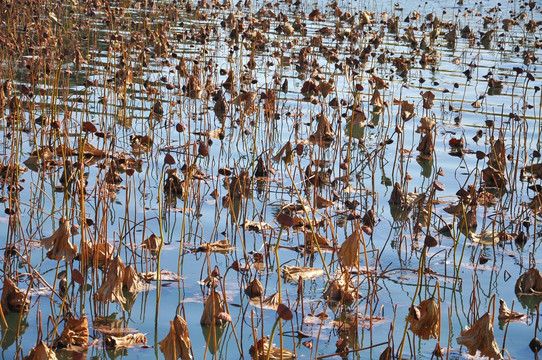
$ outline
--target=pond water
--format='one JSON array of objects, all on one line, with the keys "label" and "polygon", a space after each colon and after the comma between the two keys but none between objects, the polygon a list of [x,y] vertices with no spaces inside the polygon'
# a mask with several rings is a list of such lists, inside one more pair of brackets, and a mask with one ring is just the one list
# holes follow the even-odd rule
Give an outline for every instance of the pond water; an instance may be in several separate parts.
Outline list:
[{"label": "pond water", "polygon": [[[540,262],[538,200],[542,98],[540,78],[540,3],[475,1],[259,2],[82,1],[1,3],[1,73],[4,95],[0,134],[3,144],[1,175],[4,212],[0,220],[5,239],[3,279],[12,279],[30,302],[22,316],[2,299],[2,358],[25,357],[40,340],[55,348],[57,358],[164,358],[160,345],[177,314],[185,318],[194,359],[248,359],[256,342],[266,336],[279,349],[270,353],[302,359],[378,358],[388,347],[396,357],[430,359],[440,344],[444,358],[469,358],[468,349],[455,339],[489,311],[497,346],[507,359],[533,357],[529,344],[538,334],[537,296],[515,296],[519,277]],[[59,339],[69,317],[89,318],[89,346],[79,344],[63,349]],[[497,320],[500,299],[526,316],[510,323]],[[111,337],[141,333],[147,339],[129,347],[111,346]],[[203,309],[213,295],[226,299],[223,310]],[[138,289],[129,292],[125,267],[133,268]],[[542,277],[523,290],[542,291]],[[436,313],[429,317],[426,299],[435,299]],[[199,324],[210,311],[211,326]],[[425,334],[414,335],[410,322]],[[302,271],[284,277],[285,269]]]}]

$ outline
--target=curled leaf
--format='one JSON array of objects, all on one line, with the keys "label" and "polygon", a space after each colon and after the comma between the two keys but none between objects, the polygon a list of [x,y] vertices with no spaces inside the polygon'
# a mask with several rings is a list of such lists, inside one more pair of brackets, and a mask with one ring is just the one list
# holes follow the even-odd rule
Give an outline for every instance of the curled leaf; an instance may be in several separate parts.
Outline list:
[{"label": "curled leaf", "polygon": [[341,247],[338,253],[338,258],[344,267],[359,266],[360,239],[360,234],[356,228],[356,231],[349,236],[344,242]]},{"label": "curled leaf", "polygon": [[411,308],[407,317],[407,320],[410,324],[410,330],[415,334],[426,340],[430,338],[438,338],[440,331],[440,308],[437,302],[432,298],[423,301],[417,306]]},{"label": "curled leaf", "polygon": [[116,256],[110,263],[106,273],[105,278],[100,288],[98,289],[96,295],[95,293],[96,300],[103,302],[118,302],[123,304],[127,301],[122,292],[124,271],[125,268],[123,263],[119,256]]},{"label": "curled leaf", "polygon": [[223,322],[218,318],[217,319],[217,314],[225,311],[224,303],[220,294],[214,290],[213,290],[209,296],[206,300],[204,304],[204,310],[200,322],[201,325],[210,325],[214,322],[218,325]]},{"label": "curled leaf", "polygon": [[140,333],[134,334],[128,334],[124,336],[116,336],[110,335],[105,337],[105,343],[108,348],[112,348],[116,349],[127,348],[137,345],[144,345],[147,343],[147,339],[145,335]]},{"label": "curled leaf", "polygon": [[188,331],[188,327],[186,322],[182,317],[177,315],[170,323],[170,330],[167,336],[159,344],[161,350],[166,360],[178,360],[176,359],[188,360],[192,358],[190,353],[191,343]]},{"label": "curled leaf", "polygon": [[57,358],[55,352],[48,347],[43,341],[40,341],[40,343],[30,351],[30,353],[22,360],[56,360]]},{"label": "curled leaf", "polygon": [[482,356],[486,356],[493,359],[502,359],[499,347],[494,337],[493,326],[490,313],[486,313],[474,323],[472,327],[462,331],[457,339],[458,344],[465,345],[468,349],[470,355],[475,355],[478,350],[480,350]]},{"label": "curled leaf", "polygon": [[63,260],[67,261],[71,261],[76,257],[77,253],[77,246],[70,244],[71,230],[71,224],[67,219],[63,218],[60,221],[60,225],[58,229],[54,232],[52,236],[40,240],[46,248],[50,249],[47,253],[47,257],[51,259],[60,261]]},{"label": "curled leaf", "polygon": [[269,359],[270,360],[279,360],[294,359],[294,353],[286,349],[281,349],[274,346],[269,346],[269,338],[262,338],[257,341],[256,346],[252,345],[249,350],[252,359],[259,360]]},{"label": "curled leaf", "polygon": [[500,299],[499,314],[498,319],[501,321],[509,321],[520,320],[524,318],[525,314],[518,312],[510,310],[507,306],[506,302],[502,299]]},{"label": "curled leaf", "polygon": [[77,346],[86,347],[88,344],[89,339],[88,320],[86,316],[83,316],[79,319],[72,317],[67,320],[64,329],[60,337],[55,341],[55,347],[68,348],[73,345]]},{"label": "curled leaf", "polygon": [[3,289],[2,296],[0,301],[2,308],[4,314],[25,312],[28,311],[28,307],[30,302],[27,298],[25,293],[19,289],[11,279],[7,277],[5,277],[3,285]]}]

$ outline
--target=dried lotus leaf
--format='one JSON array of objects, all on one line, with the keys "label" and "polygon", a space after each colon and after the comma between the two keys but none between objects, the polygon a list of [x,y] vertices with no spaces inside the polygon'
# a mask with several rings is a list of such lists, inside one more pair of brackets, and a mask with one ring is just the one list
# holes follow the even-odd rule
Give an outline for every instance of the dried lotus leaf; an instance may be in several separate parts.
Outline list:
[{"label": "dried lotus leaf", "polygon": [[246,288],[245,290],[245,294],[251,298],[260,298],[263,294],[263,287],[261,283],[258,279],[253,279]]},{"label": "dried lotus leaf", "polygon": [[286,349],[281,349],[274,346],[269,347],[269,339],[265,338],[260,338],[257,342],[256,346],[252,345],[249,350],[252,359],[259,360],[265,360],[263,359],[272,360],[285,360],[294,358],[294,353]]},{"label": "dried lotus leaf", "polygon": [[105,341],[107,347],[117,349],[128,348],[137,345],[144,345],[148,342],[145,334],[139,333],[133,334],[128,334],[124,336],[114,336],[112,335],[106,336]]},{"label": "dried lotus leaf", "polygon": [[344,267],[359,266],[360,239],[360,235],[357,230],[349,236],[344,242],[339,250],[338,254],[338,259]]},{"label": "dried lotus leaf", "polygon": [[498,319],[501,321],[509,321],[520,320],[524,318],[525,318],[525,314],[519,312],[513,311],[509,309],[506,303],[503,299],[500,299],[499,314]]},{"label": "dried lotus leaf", "polygon": [[49,237],[40,240],[46,248],[50,249],[47,253],[47,257],[53,260],[57,260],[59,261],[63,260],[67,261],[71,261],[76,257],[77,253],[77,246],[70,244],[71,231],[71,227],[70,223],[67,219],[63,218],[60,221],[60,225],[58,229]]},{"label": "dried lotus leaf", "polygon": [[160,249],[163,244],[163,243],[162,239],[158,236],[154,234],[152,234],[146,239],[142,242],[141,247],[142,247],[152,252],[156,252]]},{"label": "dried lotus leaf", "polygon": [[203,313],[200,320],[200,324],[204,326],[213,324],[213,322],[218,325],[221,323],[221,319],[216,318],[216,315],[220,313],[225,311],[224,303],[220,294],[214,290],[213,290],[209,296],[206,300],[204,304],[204,308]]},{"label": "dried lotus leaf", "polygon": [[292,282],[296,281],[300,278],[303,280],[313,279],[322,275],[325,272],[321,269],[308,267],[286,266],[282,266],[282,272],[283,276],[286,282]]},{"label": "dried lotus leaf", "polygon": [[521,303],[531,308],[535,308],[539,304],[542,299],[542,275],[537,268],[533,267],[520,276],[517,281],[515,285],[515,293]]},{"label": "dried lotus leaf", "polygon": [[440,308],[437,302],[432,298],[423,301],[417,306],[411,309],[407,317],[407,320],[410,324],[410,329],[413,333],[426,340],[430,338],[437,339],[440,332]]},{"label": "dried lotus leaf", "polygon": [[231,246],[230,240],[228,239],[224,239],[211,243],[203,243],[197,250],[197,251],[202,252],[218,252],[225,253],[234,250],[235,248]]},{"label": "dried lotus leaf", "polygon": [[28,311],[28,307],[30,302],[27,298],[25,293],[18,288],[15,284],[10,278],[6,277],[4,280],[1,301],[2,310],[4,314],[25,312]]},{"label": "dried lotus leaf", "polygon": [[111,262],[108,268],[106,273],[105,278],[101,286],[97,291],[95,295],[97,300],[103,302],[117,302],[124,304],[126,301],[122,291],[123,285],[124,268],[125,270],[124,264],[118,255]]},{"label": "dried lotus leaf", "polygon": [[177,315],[174,320],[170,324],[170,330],[167,336],[159,344],[161,350],[166,360],[178,360],[176,359],[188,360],[192,358],[190,353],[191,343],[188,331],[188,327],[186,322],[182,317]]},{"label": "dried lotus leaf", "polygon": [[492,359],[502,359],[499,347],[495,340],[492,321],[489,311],[476,321],[471,328],[468,328],[460,333],[460,335],[457,339],[458,344],[465,345],[468,349],[470,355],[475,355],[479,349],[482,356],[486,356]]},{"label": "dried lotus leaf", "polygon": [[23,358],[23,360],[56,360],[57,358],[55,352],[48,347],[43,341],[40,341],[40,342],[37,346],[32,349],[28,355]]},{"label": "dried lotus leaf", "polygon": [[124,269],[123,276],[123,284],[131,294],[136,294],[142,289],[144,285],[141,279],[141,277],[137,272],[134,267],[130,265]]},{"label": "dried lotus leaf", "polygon": [[329,282],[329,285],[324,293],[323,297],[329,301],[332,301],[348,305],[353,303],[355,299],[355,290],[350,284],[348,277],[348,273],[344,272],[340,277]]},{"label": "dried lotus leaf", "polygon": [[73,317],[69,318],[66,322],[65,326],[60,337],[55,343],[56,347],[64,348],[68,348],[73,345],[78,346],[85,347],[88,345],[89,337],[88,320],[86,316],[83,316],[79,319]]}]

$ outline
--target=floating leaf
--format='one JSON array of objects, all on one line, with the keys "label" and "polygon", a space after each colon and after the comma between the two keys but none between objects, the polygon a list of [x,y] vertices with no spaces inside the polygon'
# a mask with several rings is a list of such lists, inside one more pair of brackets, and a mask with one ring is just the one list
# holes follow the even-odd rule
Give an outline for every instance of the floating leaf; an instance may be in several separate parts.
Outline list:
[{"label": "floating leaf", "polygon": [[283,276],[286,282],[298,281],[300,277],[302,280],[306,280],[313,279],[317,277],[322,276],[325,272],[321,269],[308,267],[286,266],[282,266],[282,272]]},{"label": "floating leaf", "polygon": [[231,246],[230,241],[229,239],[224,239],[211,243],[204,243],[196,250],[199,252],[216,252],[225,253],[233,250],[236,248]]},{"label": "floating leaf", "polygon": [[105,341],[106,347],[115,349],[119,349],[128,348],[138,345],[147,345],[147,336],[141,333],[137,333],[135,334],[128,334],[124,336],[117,336],[109,335],[105,337]]},{"label": "floating leaf", "polygon": [[281,349],[274,346],[269,346],[269,338],[262,338],[257,341],[256,346],[252,345],[249,350],[252,359],[258,360],[262,360],[266,359],[271,360],[285,360],[294,358],[294,353],[286,349]]}]

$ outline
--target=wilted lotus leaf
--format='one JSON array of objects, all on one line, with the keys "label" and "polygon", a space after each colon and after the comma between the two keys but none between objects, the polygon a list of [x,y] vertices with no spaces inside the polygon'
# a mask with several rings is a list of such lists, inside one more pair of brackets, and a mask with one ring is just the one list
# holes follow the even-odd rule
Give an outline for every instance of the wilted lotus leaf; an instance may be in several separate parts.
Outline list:
[{"label": "wilted lotus leaf", "polygon": [[257,345],[252,345],[249,350],[252,359],[261,360],[267,359],[270,360],[280,360],[293,359],[295,354],[286,349],[281,349],[274,346],[269,347],[269,338],[262,338],[257,341]]},{"label": "wilted lotus leaf", "polygon": [[396,182],[392,191],[389,202],[390,205],[400,205],[404,203],[405,201],[405,196],[403,193],[400,183]]},{"label": "wilted lotus leaf", "polygon": [[242,109],[245,116],[249,116],[257,111],[256,100],[258,96],[256,92],[243,92],[233,100],[233,104],[238,107],[242,106]]},{"label": "wilted lotus leaf", "polygon": [[141,247],[142,247],[152,252],[156,252],[160,249],[163,244],[163,242],[161,238],[154,234],[150,236],[142,242]]},{"label": "wilted lotus leaf", "polygon": [[515,293],[518,298],[522,304],[526,305],[532,308],[536,307],[542,299],[542,275],[539,270],[535,267],[528,270],[523,274],[519,277],[515,285]]},{"label": "wilted lotus leaf", "polygon": [[330,207],[334,205],[334,202],[324,198],[322,196],[316,195],[316,204],[316,208],[320,209],[323,208]]},{"label": "wilted lotus leaf", "polygon": [[[308,230],[304,232],[304,241],[305,251],[308,253],[312,253],[316,251],[319,246],[322,250],[322,248],[329,248],[330,246],[330,242],[328,239],[321,235],[317,233],[313,233],[313,232]],[[318,245],[318,247],[315,244],[315,240]]]},{"label": "wilted lotus leaf", "polygon": [[478,350],[480,350],[482,356],[486,356],[492,359],[502,359],[498,345],[494,337],[493,325],[491,319],[490,313],[486,313],[473,324],[472,328],[468,328],[460,333],[460,337],[456,338],[459,345],[465,345],[468,349],[470,355],[475,355]]},{"label": "wilted lotus leaf", "polygon": [[501,239],[501,233],[497,233],[489,229],[488,230],[484,230],[479,234],[473,233],[469,233],[471,240],[475,243],[479,243],[483,245],[488,245],[490,246],[495,245],[499,243]]},{"label": "wilted lotus leaf", "polygon": [[400,111],[401,117],[403,121],[407,121],[413,118],[415,114],[414,111],[414,103],[410,103],[407,101],[395,101],[394,99],[394,103],[399,103],[401,106]]},{"label": "wilted lotus leaf", "polygon": [[204,243],[198,248],[197,249],[198,252],[216,252],[225,253],[234,250],[235,248],[231,246],[229,239],[224,239],[211,243]]},{"label": "wilted lotus leaf", "polygon": [[219,292],[218,294],[214,289],[206,300],[204,304],[204,310],[200,320],[200,324],[204,326],[210,325],[214,322],[216,325],[220,325],[223,321],[216,317],[216,315],[222,312],[225,312],[225,309],[222,297]]},{"label": "wilted lotus leaf", "polygon": [[165,172],[169,175],[164,183],[164,190],[168,195],[176,197],[181,197],[184,192],[184,181],[179,177],[177,169],[169,169]]},{"label": "wilted lotus leaf", "polygon": [[279,294],[278,292],[273,294],[267,298],[263,300],[262,305],[265,307],[263,308],[267,308],[275,310],[278,308],[279,302]]},{"label": "wilted lotus leaf", "polygon": [[349,236],[344,242],[339,250],[338,255],[338,259],[344,267],[359,266],[360,240],[360,234],[356,228],[356,231]]},{"label": "wilted lotus leaf", "polygon": [[132,148],[132,152],[137,155],[139,155],[147,152],[151,150],[153,145],[153,140],[150,136],[146,135],[131,135],[130,138],[130,144]]},{"label": "wilted lotus leaf", "polygon": [[291,142],[288,141],[279,151],[276,155],[272,157],[272,161],[278,162],[282,160],[286,163],[290,163],[293,159],[293,150]]},{"label": "wilted lotus leaf", "polygon": [[524,167],[523,170],[528,173],[532,174],[536,179],[541,179],[542,177],[542,163],[536,163],[534,164],[529,164],[529,165]]},{"label": "wilted lotus leaf", "polygon": [[494,30],[489,30],[481,37],[480,42],[487,50],[489,48],[494,34]]},{"label": "wilted lotus leaf", "polygon": [[336,279],[330,281],[326,290],[324,293],[323,297],[329,301],[332,301],[347,305],[350,305],[355,299],[355,289],[350,285],[349,276],[348,272],[344,272]]},{"label": "wilted lotus leaf", "polygon": [[177,315],[174,320],[170,322],[170,330],[168,334],[159,344],[162,352],[166,360],[174,360],[178,359],[187,360],[192,358],[190,352],[191,344],[186,321],[181,316]]},{"label": "wilted lotus leaf", "polygon": [[434,103],[435,95],[430,91],[425,91],[427,92],[422,92],[421,95],[423,99],[423,108],[426,109],[430,109],[433,107]]},{"label": "wilted lotus leaf", "polygon": [[257,161],[257,163],[256,168],[254,173],[254,177],[260,178],[264,178],[268,176],[269,175],[269,171],[266,164],[265,165],[264,161],[261,156],[260,156]]},{"label": "wilted lotus leaf", "polygon": [[55,352],[48,347],[43,341],[40,341],[40,342],[37,346],[33,348],[27,356],[22,359],[24,360],[56,360],[57,358]]},{"label": "wilted lotus leaf", "polygon": [[433,158],[434,146],[433,137],[431,133],[427,132],[421,139],[417,149],[420,153],[420,157],[423,159],[427,160],[431,160]]},{"label": "wilted lotus leaf", "polygon": [[319,91],[319,89],[315,82],[311,79],[310,79],[306,81],[305,81],[300,91],[301,93],[305,98],[307,100],[311,99],[313,97],[318,95]]},{"label": "wilted lotus leaf", "polygon": [[136,271],[134,267],[130,265],[124,269],[123,276],[123,284],[131,294],[135,294],[139,292],[144,286],[140,276]]},{"label": "wilted lotus leaf", "polygon": [[60,337],[55,341],[55,347],[68,348],[73,345],[77,346],[86,347],[88,344],[89,339],[88,320],[86,316],[82,316],[79,320],[74,317],[67,319],[64,329]]},{"label": "wilted lotus leaf", "polygon": [[420,119],[420,127],[417,129],[420,131],[427,132],[433,130],[433,129],[435,126],[435,120],[434,120],[429,117],[425,116]]},{"label": "wilted lotus leaf", "polygon": [[258,232],[272,230],[273,228],[272,226],[267,223],[263,222],[259,222],[248,220],[244,222],[243,227],[245,230]]},{"label": "wilted lotus leaf", "polygon": [[410,324],[410,329],[413,333],[426,340],[430,338],[438,338],[440,331],[440,307],[436,301],[432,298],[423,301],[417,306],[411,308],[407,317],[407,320]]},{"label": "wilted lotus leaf", "polygon": [[380,113],[382,109],[383,103],[380,92],[377,87],[375,89],[372,96],[370,100],[370,105],[374,106],[373,107],[373,111],[376,113]]},{"label": "wilted lotus leaf", "polygon": [[319,84],[318,88],[323,97],[326,98],[329,93],[333,91],[334,88],[333,83],[333,78],[331,78],[329,82],[324,81],[326,80],[321,80],[319,83]]},{"label": "wilted lotus leaf", "polygon": [[4,314],[25,312],[28,311],[28,306],[30,302],[27,298],[25,293],[20,290],[11,279],[6,276],[4,280],[1,301],[2,310]]},{"label": "wilted lotus leaf", "polygon": [[60,221],[60,225],[58,229],[53,233],[53,235],[47,238],[41,239],[41,241],[47,249],[51,248],[47,253],[47,257],[51,259],[61,261],[59,260],[72,261],[76,257],[77,253],[77,246],[70,243],[71,231],[71,227],[70,223],[67,219],[63,218]]},{"label": "wilted lotus leaf", "polygon": [[106,273],[105,278],[101,286],[97,291],[95,295],[96,300],[103,302],[118,302],[122,304],[126,302],[125,298],[122,291],[123,284],[124,268],[125,270],[124,264],[119,256],[116,256],[110,263]]},{"label": "wilted lotus leaf", "polygon": [[492,142],[491,150],[488,155],[489,159],[488,165],[495,169],[502,170],[506,168],[507,159],[506,154],[506,150],[504,140],[498,139]]},{"label": "wilted lotus leaf", "polygon": [[[78,146],[80,152],[82,150],[84,156],[93,157],[104,157],[108,154],[106,152],[85,141],[82,149],[81,150],[81,145]],[[74,154],[77,155],[77,154],[78,153]]]},{"label": "wilted lotus leaf", "polygon": [[245,294],[251,298],[260,298],[263,294],[263,287],[261,283],[258,279],[253,279],[248,285],[245,289]]},{"label": "wilted lotus leaf", "polygon": [[516,321],[525,318],[525,314],[518,312],[510,310],[507,306],[506,302],[502,299],[500,299],[499,315],[498,317],[499,321]]},{"label": "wilted lotus leaf", "polygon": [[[463,209],[461,204],[458,204],[459,209],[459,213],[457,214],[459,217],[458,229],[464,234],[471,233],[475,231],[477,227],[477,223],[476,208],[471,209],[465,213]],[[483,231],[481,235],[490,235],[488,234],[483,234],[488,231]],[[485,239],[479,239],[484,241]],[[498,238],[497,241],[498,243]]]},{"label": "wilted lotus leaf", "polygon": [[282,272],[283,276],[286,282],[291,282],[298,281],[300,277],[303,280],[313,279],[322,275],[323,275],[324,271],[320,269],[308,267],[286,266],[282,266]]},{"label": "wilted lotus leaf", "polygon": [[198,76],[191,75],[188,80],[188,83],[186,88],[187,90],[187,95],[189,98],[196,99],[200,99],[202,95],[203,91],[203,87],[202,89],[201,83]]},{"label": "wilted lotus leaf", "polygon": [[133,334],[128,334],[124,336],[119,336],[109,335],[105,337],[105,341],[106,347],[115,349],[128,348],[137,345],[144,345],[147,343],[147,339],[145,335],[140,333]]},{"label": "wilted lotus leaf", "polygon": [[311,137],[317,144],[325,146],[333,140],[333,133],[330,122],[324,114],[319,114],[316,118],[318,122],[317,130]]},{"label": "wilted lotus leaf", "polygon": [[500,189],[504,189],[506,187],[507,181],[504,176],[503,172],[489,165],[488,167],[482,170],[482,178],[484,182],[486,187],[495,187]]},{"label": "wilted lotus leaf", "polygon": [[100,243],[94,244],[88,241],[81,241],[80,257],[80,261],[88,266],[100,266],[105,263],[111,260],[114,252],[114,246],[107,242]]}]

